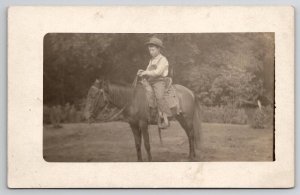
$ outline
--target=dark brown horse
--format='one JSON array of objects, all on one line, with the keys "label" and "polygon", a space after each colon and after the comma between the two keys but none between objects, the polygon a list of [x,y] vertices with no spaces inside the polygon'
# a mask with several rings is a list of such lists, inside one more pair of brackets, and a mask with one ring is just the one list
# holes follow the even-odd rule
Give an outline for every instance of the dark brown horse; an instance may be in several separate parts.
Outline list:
[{"label": "dark brown horse", "polygon": [[[143,136],[145,149],[146,149],[149,161],[152,161],[149,138],[148,128],[149,122],[148,123],[149,115],[149,108],[144,87],[140,84],[134,87],[118,84],[114,84],[107,81],[98,81],[97,85],[91,87],[88,96],[86,104],[85,113],[86,118],[90,119],[94,116],[109,103],[121,109],[131,128],[134,136],[137,155],[137,160],[142,161],[141,144]],[[182,110],[181,114],[174,114],[175,118],[177,119],[187,135],[189,143],[189,159],[192,160],[196,157],[195,149],[199,144],[199,132],[201,127],[200,110],[198,103],[192,91],[181,85],[174,85],[176,89],[180,102],[181,110]]]}]

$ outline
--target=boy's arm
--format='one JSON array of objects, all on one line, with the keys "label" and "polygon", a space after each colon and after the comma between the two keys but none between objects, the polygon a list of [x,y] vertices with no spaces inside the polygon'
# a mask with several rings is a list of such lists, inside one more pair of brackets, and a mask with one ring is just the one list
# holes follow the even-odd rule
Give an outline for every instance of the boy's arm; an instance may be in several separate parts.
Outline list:
[{"label": "boy's arm", "polygon": [[151,60],[150,60],[147,66],[146,70],[140,69],[138,70],[137,75],[141,76],[143,75],[141,75],[142,73],[143,72],[144,72],[148,70],[149,70],[150,64],[151,64]]},{"label": "boy's arm", "polygon": [[167,60],[168,59],[165,58],[161,59],[155,70],[151,70],[151,71],[147,69],[145,72],[142,73],[145,75],[156,77],[157,76],[161,76],[166,69],[167,69],[169,65]]},{"label": "boy's arm", "polygon": [[146,70],[148,71],[151,64],[151,60],[150,60],[147,66]]}]

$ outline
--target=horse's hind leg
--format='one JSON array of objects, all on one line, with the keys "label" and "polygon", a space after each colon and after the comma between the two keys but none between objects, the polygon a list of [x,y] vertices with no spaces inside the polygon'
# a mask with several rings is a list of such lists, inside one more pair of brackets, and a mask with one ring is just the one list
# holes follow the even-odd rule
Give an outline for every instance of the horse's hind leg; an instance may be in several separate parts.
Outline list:
[{"label": "horse's hind leg", "polygon": [[185,131],[187,135],[189,143],[189,159],[192,160],[196,157],[195,150],[194,138],[193,125],[192,120],[188,120],[181,114],[179,115],[177,115],[176,118],[179,122],[182,127]]},{"label": "horse's hind leg", "polygon": [[137,154],[137,159],[138,161],[142,161],[141,145],[141,131],[138,124],[132,123],[130,124],[134,137],[135,141],[135,145]]},{"label": "horse's hind leg", "polygon": [[151,153],[150,142],[148,128],[148,123],[145,121],[140,121],[139,125],[142,132],[143,137],[144,141],[144,146],[147,152],[148,158],[149,163],[151,160],[152,162],[152,157]]}]

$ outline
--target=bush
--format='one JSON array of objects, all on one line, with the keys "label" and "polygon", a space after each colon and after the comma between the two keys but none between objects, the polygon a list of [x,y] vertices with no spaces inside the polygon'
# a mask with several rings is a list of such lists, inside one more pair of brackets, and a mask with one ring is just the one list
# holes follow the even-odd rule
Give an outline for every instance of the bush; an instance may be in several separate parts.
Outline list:
[{"label": "bush", "polygon": [[[51,106],[44,105],[43,110],[43,123],[46,124],[52,124],[52,125],[64,123],[74,123],[87,122],[84,116],[84,106],[81,106],[67,103],[67,104],[63,106],[59,105]],[[105,121],[113,116],[120,111],[116,108],[107,108],[106,110],[100,111],[94,120],[98,122]],[[122,114],[119,114],[114,120],[120,120],[124,119]]]},{"label": "bush", "polygon": [[253,116],[252,120],[250,122],[251,127],[256,128],[265,128],[267,126],[272,126],[274,121],[274,108],[272,106],[268,106],[266,107],[262,107],[262,109],[257,108],[254,113]]},{"label": "bush", "polygon": [[259,108],[257,108],[254,113],[253,118],[254,119],[250,122],[251,127],[256,128],[264,128],[265,126],[265,115],[262,109],[261,111]]},{"label": "bush", "polygon": [[273,126],[274,122],[274,106],[268,105],[270,106],[264,107],[263,106],[263,110],[265,114],[265,124],[269,126]]},{"label": "bush", "polygon": [[268,126],[273,126],[274,120],[274,107],[270,106],[262,107],[262,109],[256,108],[238,108],[233,105],[229,104],[230,105],[212,106],[201,106],[202,114],[202,122],[217,123],[242,124],[249,124],[251,127],[256,128],[264,128]]},{"label": "bush", "polygon": [[242,124],[246,124],[247,122],[247,116],[244,109],[242,108],[237,108],[233,105],[223,105],[219,106],[216,106],[212,107],[206,106],[202,106],[202,118],[203,122],[220,123]]}]

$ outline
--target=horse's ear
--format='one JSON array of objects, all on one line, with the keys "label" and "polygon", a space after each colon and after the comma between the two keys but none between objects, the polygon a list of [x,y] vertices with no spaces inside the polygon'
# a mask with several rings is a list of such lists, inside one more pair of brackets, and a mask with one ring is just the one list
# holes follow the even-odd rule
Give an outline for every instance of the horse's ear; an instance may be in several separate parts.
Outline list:
[{"label": "horse's ear", "polygon": [[101,88],[105,90],[108,90],[109,81],[107,80],[103,80],[101,84]]},{"label": "horse's ear", "polygon": [[97,79],[96,79],[93,85],[98,88],[102,87],[101,86],[101,80]]}]

